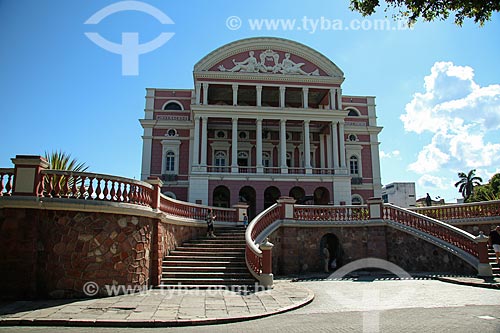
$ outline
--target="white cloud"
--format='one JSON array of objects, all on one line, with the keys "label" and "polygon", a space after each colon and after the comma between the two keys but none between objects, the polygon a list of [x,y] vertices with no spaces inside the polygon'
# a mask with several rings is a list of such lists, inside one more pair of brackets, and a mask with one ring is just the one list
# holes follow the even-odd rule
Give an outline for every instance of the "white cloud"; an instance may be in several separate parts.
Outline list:
[{"label": "white cloud", "polygon": [[380,158],[383,159],[398,158],[400,155],[400,151],[398,150],[394,150],[391,152],[385,153],[384,151],[380,151]]},{"label": "white cloud", "polygon": [[412,100],[406,105],[405,112],[400,118],[403,122],[405,130],[419,134],[427,131],[434,134],[431,142],[423,147],[419,153],[416,161],[408,166],[409,170],[422,174],[432,172],[438,172],[444,168],[451,169],[463,169],[481,167],[485,168],[498,165],[500,161],[500,136],[495,134],[494,139],[489,140],[485,137],[490,133],[500,130],[500,85],[496,84],[485,87],[479,86],[474,80],[474,70],[467,66],[456,66],[450,62],[436,62],[431,69],[431,74],[424,78],[425,93],[415,93]]},{"label": "white cloud", "polygon": [[420,177],[417,182],[418,185],[425,188],[438,189],[445,189],[449,186],[447,185],[448,181],[444,178],[442,177],[438,177],[426,174]]}]

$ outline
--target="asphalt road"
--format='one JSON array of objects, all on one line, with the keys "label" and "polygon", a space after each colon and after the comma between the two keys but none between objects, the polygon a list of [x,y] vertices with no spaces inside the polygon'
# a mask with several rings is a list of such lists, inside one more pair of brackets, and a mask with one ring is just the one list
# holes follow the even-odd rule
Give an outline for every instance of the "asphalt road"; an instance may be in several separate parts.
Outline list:
[{"label": "asphalt road", "polygon": [[500,333],[500,290],[457,285],[433,280],[388,280],[369,281],[314,281],[296,282],[314,291],[316,296],[314,301],[302,308],[282,314],[250,321],[218,325],[169,328],[133,328],[37,327],[0,327],[0,332],[30,332],[53,333],[62,332],[66,333],[81,332],[118,332],[122,333],[141,332],[260,332],[395,332],[463,332]]}]

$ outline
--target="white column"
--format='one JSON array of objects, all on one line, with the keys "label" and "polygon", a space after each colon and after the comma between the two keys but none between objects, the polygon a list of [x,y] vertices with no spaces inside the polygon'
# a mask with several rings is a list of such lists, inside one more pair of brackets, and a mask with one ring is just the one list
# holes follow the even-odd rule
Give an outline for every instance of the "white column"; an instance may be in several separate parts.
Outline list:
[{"label": "white column", "polygon": [[288,172],[287,168],[286,159],[286,120],[281,118],[280,123],[280,161],[281,173],[286,173]]},{"label": "white column", "polygon": [[194,167],[198,167],[199,165],[199,157],[200,139],[199,135],[200,127],[200,118],[199,116],[195,116],[194,130],[193,149],[193,155],[192,153],[193,158],[193,162],[192,162]]},{"label": "white column", "polygon": [[204,116],[202,118],[201,116],[202,121],[202,125],[201,152],[201,160],[200,164],[203,168],[207,166],[207,129],[208,117]]},{"label": "white column", "polygon": [[329,92],[329,106],[332,110],[336,109],[336,104],[335,89],[333,88],[331,88]]},{"label": "white column", "polygon": [[344,121],[340,121],[339,124],[339,140],[340,146],[339,144],[340,156],[340,167],[342,168],[346,168],[346,162],[345,147]]},{"label": "white column", "polygon": [[306,173],[312,173],[310,159],[310,132],[309,127],[310,121],[305,119],[304,124],[304,161],[305,165],[304,166],[306,169]]},{"label": "white column", "polygon": [[238,128],[237,130],[238,124],[238,118],[232,118],[232,142],[231,147],[232,145],[231,158],[231,172],[236,173],[238,172],[238,166],[237,162],[238,156],[237,158],[238,152],[238,132],[237,134]]},{"label": "white column", "polygon": [[285,86],[281,86],[279,87],[280,99],[280,107],[285,107],[285,94],[286,88]]},{"label": "white column", "polygon": [[342,90],[343,89],[339,88],[337,90],[337,108],[340,110],[342,110]]},{"label": "white column", "polygon": [[262,85],[257,85],[256,88],[256,105],[259,107],[261,107],[262,103],[261,104],[262,98]]},{"label": "white column", "polygon": [[206,105],[208,104],[208,95],[209,83],[203,83],[203,104]]},{"label": "white column", "polygon": [[332,154],[333,156],[332,139],[332,135],[326,135],[326,154],[327,162],[326,167],[330,169],[333,169]]},{"label": "white column", "polygon": [[325,163],[325,146],[324,144],[325,136],[324,134],[320,134],[319,136],[320,140],[320,168],[326,168]]},{"label": "white column", "polygon": [[234,106],[238,105],[238,84],[234,84],[232,85],[233,99],[233,104]]},{"label": "white column", "polygon": [[303,87],[303,108],[308,108],[308,94],[309,88],[307,87]]},{"label": "white column", "polygon": [[338,137],[337,122],[332,122],[331,125],[331,136],[332,142],[333,168],[338,170],[339,166],[339,156],[338,141]]},{"label": "white column", "polygon": [[200,104],[201,98],[201,83],[196,83],[195,86],[195,104],[198,105]]},{"label": "white column", "polygon": [[151,164],[152,144],[152,133],[153,129],[151,128],[144,128],[142,157],[141,180],[146,180],[151,174]]},{"label": "white column", "polygon": [[256,163],[257,173],[263,173],[262,154],[262,118],[257,118],[256,121],[257,128],[256,131]]}]

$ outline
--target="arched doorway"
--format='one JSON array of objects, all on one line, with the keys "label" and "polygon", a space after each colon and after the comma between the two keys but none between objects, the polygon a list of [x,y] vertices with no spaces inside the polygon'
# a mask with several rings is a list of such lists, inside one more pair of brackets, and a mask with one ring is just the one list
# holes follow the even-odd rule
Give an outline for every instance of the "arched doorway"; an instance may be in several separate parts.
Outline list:
[{"label": "arched doorway", "polygon": [[[330,272],[342,266],[343,264],[343,251],[342,247],[338,238],[335,234],[331,233],[327,233],[321,238],[320,243],[320,254],[322,258],[322,270],[324,270],[324,261],[326,258],[324,248],[327,248],[329,256],[328,261],[328,268]],[[332,269],[332,262],[335,261],[334,267]]]},{"label": "arched doorway", "polygon": [[245,203],[249,205],[248,210],[248,216],[250,220],[254,218],[256,215],[256,194],[255,189],[249,186],[244,186],[246,187],[241,188],[239,192],[239,201]]},{"label": "arched doorway", "polygon": [[229,208],[230,206],[230,193],[229,189],[225,186],[220,185],[216,187],[213,192],[213,206],[218,207]]},{"label": "arched doorway", "polygon": [[266,189],[264,193],[264,209],[268,208],[269,207],[274,204],[281,195],[280,190],[276,187],[272,186],[267,188]]},{"label": "arched doorway", "polygon": [[317,205],[327,205],[330,201],[330,194],[328,190],[324,187],[318,187],[314,192],[314,204]]},{"label": "arched doorway", "polygon": [[291,189],[289,193],[289,196],[294,198],[297,202],[300,202],[305,196],[305,192],[303,188],[296,186]]}]

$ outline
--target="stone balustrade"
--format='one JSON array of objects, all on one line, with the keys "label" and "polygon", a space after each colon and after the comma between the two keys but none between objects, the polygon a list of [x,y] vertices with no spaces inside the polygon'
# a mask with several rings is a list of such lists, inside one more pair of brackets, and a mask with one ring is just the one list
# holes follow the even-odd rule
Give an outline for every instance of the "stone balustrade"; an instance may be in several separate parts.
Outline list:
[{"label": "stone balustrade", "polygon": [[13,185],[14,179],[14,169],[12,168],[0,168],[0,196],[8,196],[12,194]]}]

